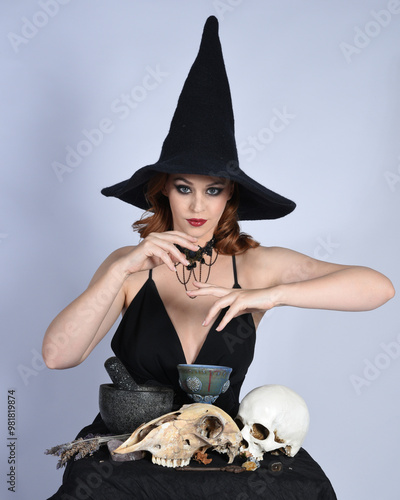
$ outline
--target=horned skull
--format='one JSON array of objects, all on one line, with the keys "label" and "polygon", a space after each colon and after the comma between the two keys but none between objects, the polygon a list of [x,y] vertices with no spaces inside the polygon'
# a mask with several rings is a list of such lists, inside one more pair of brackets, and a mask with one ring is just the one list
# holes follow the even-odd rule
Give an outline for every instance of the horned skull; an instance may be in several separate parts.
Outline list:
[{"label": "horned skull", "polygon": [[112,453],[128,453],[138,451],[149,451],[152,455],[152,463],[168,467],[175,467],[188,465],[192,456],[198,451],[204,452],[211,447],[220,453],[227,453],[231,464],[238,452],[242,438],[238,427],[229,415],[216,406],[200,403],[183,405],[178,411],[171,412],[138,427],[128,439]]},{"label": "horned skull", "polygon": [[296,392],[282,385],[264,385],[249,392],[243,399],[240,405],[238,414],[235,420],[241,430],[245,445],[241,446],[241,451],[247,451],[255,458],[262,459],[264,452],[279,450],[291,457],[295,456],[302,444],[307,433],[309,425],[309,413],[305,401]]}]

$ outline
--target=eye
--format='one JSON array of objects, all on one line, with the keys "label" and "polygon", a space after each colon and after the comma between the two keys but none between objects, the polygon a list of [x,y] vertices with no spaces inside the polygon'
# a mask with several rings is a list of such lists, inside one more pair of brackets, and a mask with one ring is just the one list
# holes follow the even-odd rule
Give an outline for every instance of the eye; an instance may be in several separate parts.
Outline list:
[{"label": "eye", "polygon": [[214,187],[209,187],[207,190],[207,194],[212,195],[210,196],[215,196],[219,195],[222,191],[224,189],[220,188]]},{"label": "eye", "polygon": [[254,438],[260,440],[264,440],[268,437],[269,433],[269,431],[266,427],[261,424],[257,423],[254,423],[251,429],[251,433]]},{"label": "eye", "polygon": [[210,415],[203,418],[200,423],[197,429],[200,435],[208,439],[214,439],[218,437],[222,433],[224,429],[224,425],[218,417]]},{"label": "eye", "polygon": [[190,188],[188,186],[184,185],[177,185],[175,186],[178,192],[182,194],[189,194],[190,192]]}]

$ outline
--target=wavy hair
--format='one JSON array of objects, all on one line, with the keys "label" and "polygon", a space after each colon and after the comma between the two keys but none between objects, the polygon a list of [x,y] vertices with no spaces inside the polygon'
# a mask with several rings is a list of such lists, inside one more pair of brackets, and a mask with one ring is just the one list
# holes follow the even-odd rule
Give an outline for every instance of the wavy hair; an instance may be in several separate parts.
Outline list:
[{"label": "wavy hair", "polygon": [[[150,207],[147,212],[143,214],[142,218],[132,224],[133,229],[139,232],[141,238],[146,238],[151,232],[163,232],[173,230],[173,221],[168,199],[162,192],[168,178],[168,174],[164,173],[157,173],[150,180],[147,185],[146,198]],[[214,234],[216,241],[215,247],[218,252],[224,255],[232,255],[242,253],[249,249],[259,246],[259,243],[246,233],[242,233],[239,226],[237,213],[239,205],[239,187],[235,182],[232,197],[228,201],[220,219],[216,230]]]}]

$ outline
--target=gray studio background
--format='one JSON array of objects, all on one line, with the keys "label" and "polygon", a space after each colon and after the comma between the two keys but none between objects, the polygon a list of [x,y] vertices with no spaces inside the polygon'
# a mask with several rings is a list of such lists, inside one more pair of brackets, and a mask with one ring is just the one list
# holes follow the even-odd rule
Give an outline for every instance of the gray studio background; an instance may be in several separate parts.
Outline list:
[{"label": "gray studio background", "polygon": [[[288,247],[327,261],[370,266],[388,275],[399,290],[400,126],[400,1],[390,0],[283,1],[227,0],[215,1],[49,0],[1,1],[1,148],[0,243],[1,281],[1,398],[0,414],[1,498],[45,499],[60,486],[62,472],[56,470],[56,458],[43,455],[46,448],[68,441],[98,413],[98,384],[110,381],[102,364],[111,354],[109,334],[82,365],[69,370],[52,371],[45,368],[40,354],[43,335],[52,318],[85,288],[97,267],[113,249],[139,241],[129,226],[141,213],[127,204],[100,196],[100,189],[129,177],[137,168],[157,160],[184,81],[197,52],[205,19],[213,13],[220,19],[220,35],[234,103],[236,134],[242,168],[260,182],[297,202],[295,213],[279,221],[246,223],[241,226],[263,244]],[[399,498],[398,476],[400,341],[399,296],[373,312],[351,313],[282,308],[268,312],[259,329],[256,355],[241,394],[269,382],[288,385],[304,397],[311,412],[311,426],[304,446],[325,470],[341,500]],[[17,493],[7,491],[7,390],[16,389],[17,411]],[[131,95],[131,108],[122,103],[126,94]]]}]

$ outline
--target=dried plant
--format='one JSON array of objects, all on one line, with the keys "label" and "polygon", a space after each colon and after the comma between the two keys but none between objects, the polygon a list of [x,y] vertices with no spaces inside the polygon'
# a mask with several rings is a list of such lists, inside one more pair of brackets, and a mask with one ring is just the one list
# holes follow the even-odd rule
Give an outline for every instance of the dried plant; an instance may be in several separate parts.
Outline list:
[{"label": "dried plant", "polygon": [[91,456],[94,452],[98,450],[101,445],[105,444],[112,439],[126,440],[131,435],[129,434],[106,436],[89,434],[83,438],[79,438],[76,440],[70,442],[55,446],[45,451],[45,454],[61,457],[60,458],[57,464],[57,469],[65,466],[68,461],[74,457],[74,460],[78,460],[88,455]]}]

